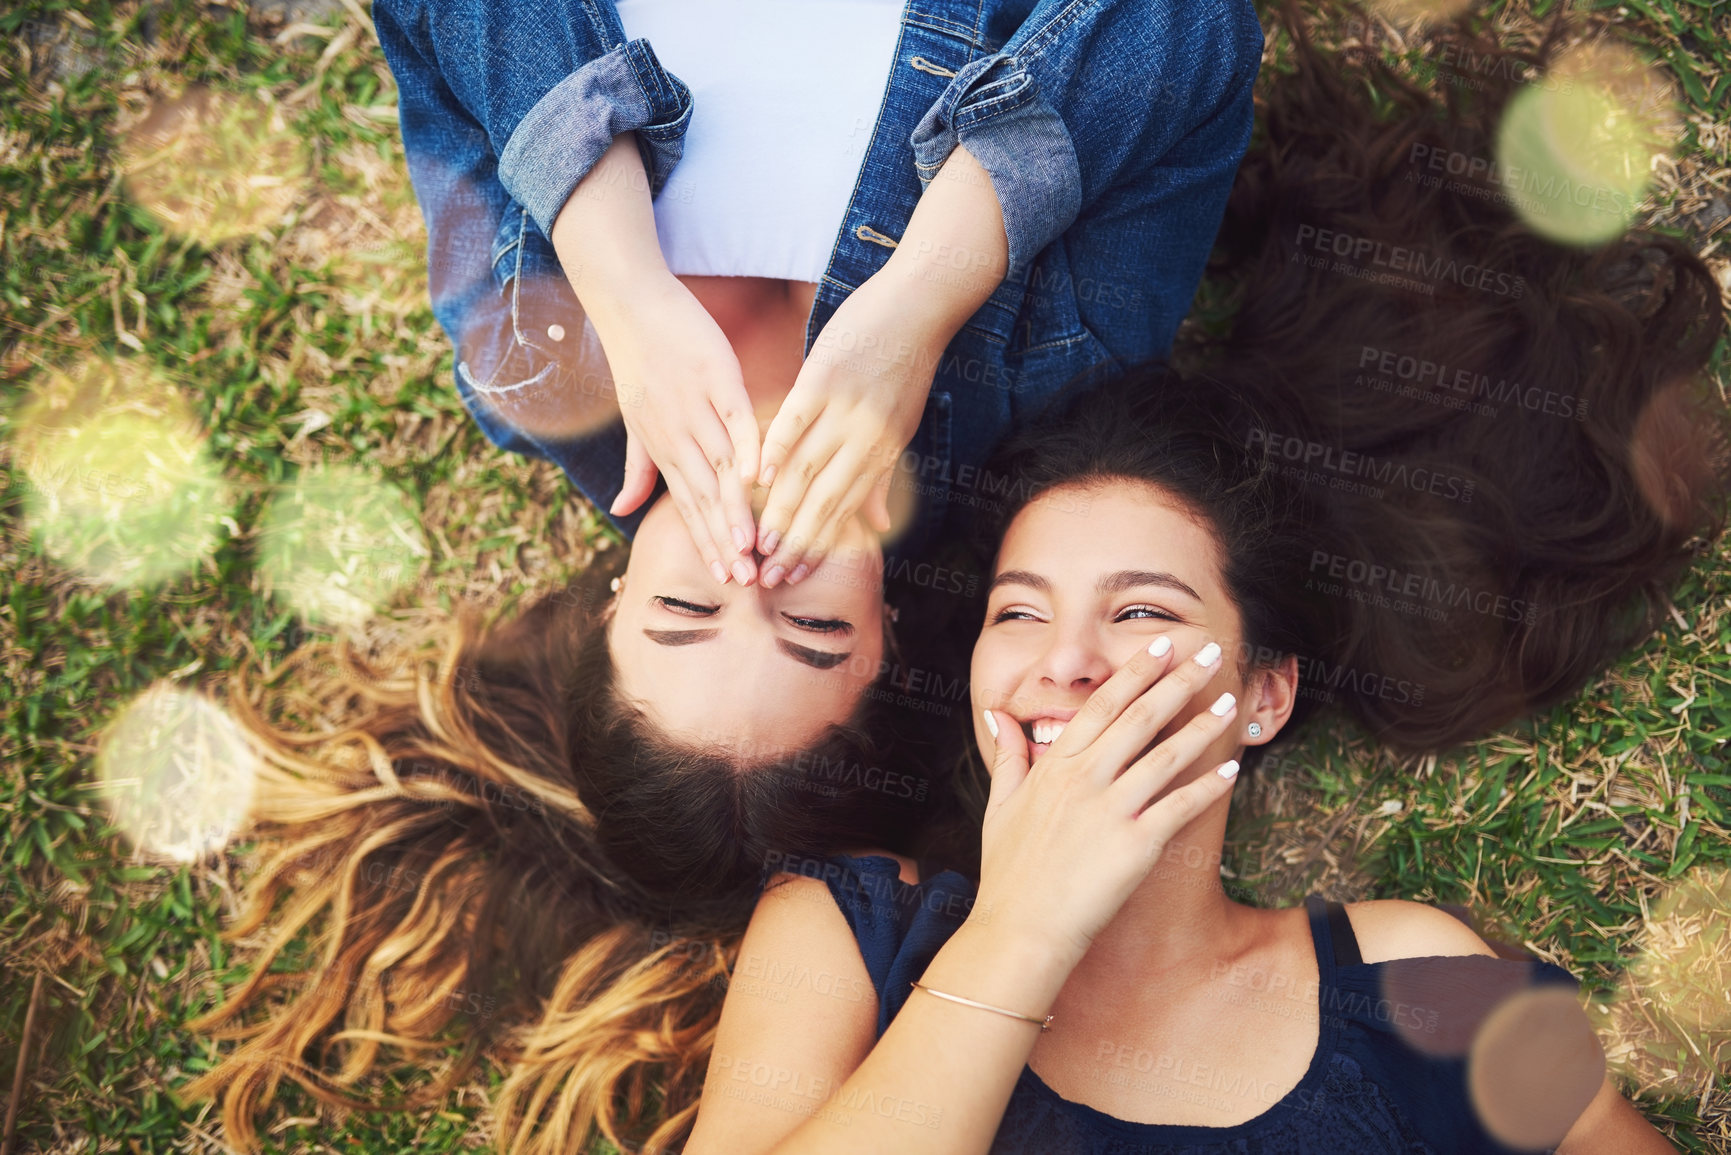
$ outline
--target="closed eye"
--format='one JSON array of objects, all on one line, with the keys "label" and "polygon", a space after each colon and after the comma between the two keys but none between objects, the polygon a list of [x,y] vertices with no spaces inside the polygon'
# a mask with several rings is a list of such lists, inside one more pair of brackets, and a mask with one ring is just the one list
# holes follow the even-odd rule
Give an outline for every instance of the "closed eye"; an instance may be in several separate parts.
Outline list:
[{"label": "closed eye", "polygon": [[802,617],[783,613],[783,619],[798,628],[807,631],[828,634],[851,634],[855,631],[851,623],[842,619],[823,619]]},{"label": "closed eye", "polygon": [[657,595],[651,600],[669,610],[682,616],[705,617],[710,616],[718,611],[719,605],[702,605],[685,601],[675,598]]},{"label": "closed eye", "polygon": [[1040,620],[1032,611],[1019,607],[1005,607],[993,615],[991,619],[992,624],[997,624],[1005,622],[1018,620],[1025,621],[1036,621]]}]

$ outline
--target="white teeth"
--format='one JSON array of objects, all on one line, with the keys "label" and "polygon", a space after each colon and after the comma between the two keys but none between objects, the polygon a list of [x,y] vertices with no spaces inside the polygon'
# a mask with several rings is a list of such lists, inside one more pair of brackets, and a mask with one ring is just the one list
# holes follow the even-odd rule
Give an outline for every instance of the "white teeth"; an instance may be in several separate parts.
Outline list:
[{"label": "white teeth", "polygon": [[1034,743],[1048,745],[1056,741],[1065,728],[1065,723],[1051,719],[1037,719],[1030,724]]}]

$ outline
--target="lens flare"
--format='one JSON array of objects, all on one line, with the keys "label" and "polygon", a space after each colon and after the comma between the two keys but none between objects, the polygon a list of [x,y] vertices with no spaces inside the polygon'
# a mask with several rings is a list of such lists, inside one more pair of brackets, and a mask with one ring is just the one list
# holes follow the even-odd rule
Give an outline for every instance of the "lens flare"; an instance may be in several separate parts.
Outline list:
[{"label": "lens flare", "polygon": [[1417,21],[1428,24],[1446,23],[1470,8],[1471,0],[1372,0],[1370,9],[1394,24],[1404,24]]},{"label": "lens flare", "polygon": [[1629,439],[1629,468],[1639,491],[1652,510],[1671,528],[1687,527],[1695,521],[1706,497],[1716,488],[1716,461],[1723,455],[1717,440],[1716,422],[1706,418],[1692,386],[1681,382],[1657,389],[1643,406]]},{"label": "lens flare", "polygon": [[513,267],[506,287],[510,307],[473,309],[457,344],[457,371],[470,404],[484,420],[498,420],[541,441],[560,441],[589,435],[620,419],[622,410],[643,405],[646,398],[641,385],[616,386],[596,332],[563,276],[520,274]]},{"label": "lens flare", "polygon": [[1572,989],[1550,986],[1525,990],[1499,1003],[1478,1029],[1468,1059],[1469,1093],[1481,1125],[1503,1144],[1520,1149],[1547,1149],[1558,1144],[1604,1083],[1604,1057]]},{"label": "lens flare", "polygon": [[98,583],[113,586],[145,586],[191,570],[213,553],[231,501],[217,466],[207,453],[205,435],[172,385],[145,364],[92,359],[67,372],[50,371],[19,412],[14,447],[17,462],[30,484],[25,501],[25,519],[47,551],[69,568]]},{"label": "lens flare", "polygon": [[929,490],[940,488],[926,478],[925,463],[911,447],[901,454],[891,474],[889,490],[885,501],[892,529],[879,537],[882,545],[887,550],[909,531],[919,518]]},{"label": "lens flare", "polygon": [[1658,71],[1622,45],[1604,42],[1582,46],[1559,57],[1539,81],[1522,89],[1509,102],[1498,131],[1497,160],[1512,207],[1537,234],[1564,244],[1592,246],[1614,239],[1628,228],[1650,186],[1655,158],[1665,153],[1681,132],[1674,85]]},{"label": "lens flare", "polygon": [[194,85],[178,98],[159,101],[123,140],[121,168],[130,196],[164,222],[170,231],[213,246],[272,227],[304,196],[308,163],[304,148],[288,126],[280,107],[263,92],[220,92]]},{"label": "lens flare", "polygon": [[180,862],[191,862],[222,849],[244,822],[253,795],[257,763],[238,726],[220,706],[197,693],[158,683],[139,696],[105,728],[95,760],[96,774],[114,825],[141,851]]},{"label": "lens flare", "polygon": [[415,580],[428,551],[415,506],[398,488],[349,467],[333,465],[310,468],[273,498],[259,521],[257,566],[269,592],[278,593],[307,620],[338,627],[356,627],[387,602],[395,590]]},{"label": "lens flare", "polygon": [[1630,1082],[1665,1097],[1697,1097],[1712,1084],[1716,1072],[1731,1069],[1731,901],[1731,871],[1697,869],[1649,906],[1637,959],[1624,973],[1620,989],[1600,1012],[1596,1024],[1605,1035],[1610,1066]]}]

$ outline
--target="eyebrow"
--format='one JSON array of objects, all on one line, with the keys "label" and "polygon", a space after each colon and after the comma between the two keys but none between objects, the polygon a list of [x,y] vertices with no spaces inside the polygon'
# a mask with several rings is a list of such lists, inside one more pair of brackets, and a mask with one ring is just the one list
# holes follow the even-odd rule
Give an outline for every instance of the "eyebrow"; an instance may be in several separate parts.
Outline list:
[{"label": "eyebrow", "polygon": [[[1120,593],[1133,589],[1151,586],[1167,588],[1184,594],[1199,602],[1204,599],[1189,585],[1170,573],[1159,571],[1121,570],[1101,578],[1096,587],[1103,594]],[[1022,585],[1044,593],[1051,593],[1051,582],[1042,575],[1027,570],[1013,570],[1000,573],[992,583],[991,589],[1010,584]]]},{"label": "eyebrow", "polygon": [[[818,670],[830,670],[844,663],[852,654],[852,650],[837,652],[825,651],[802,646],[787,640],[778,638],[776,644],[781,651],[801,663]],[[694,630],[669,631],[644,628],[643,633],[649,640],[664,646],[684,646],[708,642],[719,635],[720,630],[715,628]]]},{"label": "eyebrow", "polygon": [[719,635],[720,629],[709,629],[670,631],[645,628],[642,633],[651,640],[663,646],[685,646],[710,641]]}]

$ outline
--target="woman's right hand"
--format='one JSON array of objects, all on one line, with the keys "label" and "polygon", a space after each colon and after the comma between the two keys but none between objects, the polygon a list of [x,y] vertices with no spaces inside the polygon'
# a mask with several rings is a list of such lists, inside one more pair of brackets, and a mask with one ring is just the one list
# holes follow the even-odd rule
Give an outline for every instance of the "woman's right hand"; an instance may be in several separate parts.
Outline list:
[{"label": "woman's right hand", "polygon": [[757,531],[750,504],[750,489],[760,462],[758,428],[737,357],[724,332],[684,284],[664,269],[640,279],[629,295],[591,314],[614,381],[628,440],[624,485],[609,511],[617,516],[631,514],[651,496],[658,473],[666,479],[668,492],[716,581],[725,584],[729,575],[745,586],[757,576],[750,555]]},{"label": "woman's right hand", "polygon": [[[1161,655],[1144,650],[1101,684],[1047,752],[1030,767],[1027,742],[1019,723],[1004,712],[986,712],[997,743],[983,830],[981,882],[972,920],[1044,943],[1072,966],[1150,871],[1169,840],[1230,789],[1237,762],[1227,762],[1149,805],[1171,780],[1191,765],[1230,728],[1238,708],[1231,696],[1206,692],[1220,668],[1220,647],[1210,644],[1194,658],[1177,661],[1169,643]],[[1148,748],[1162,729],[1199,695],[1205,707],[1169,737]],[[1206,666],[1196,659],[1212,655]]]},{"label": "woman's right hand", "polygon": [[616,516],[629,515],[649,499],[659,474],[713,576],[724,585],[730,574],[744,585],[757,576],[750,552],[757,533],[749,496],[761,460],[759,431],[733,346],[708,312],[667,267],[659,246],[648,183],[633,133],[621,133],[581,181],[552,224],[550,238],[567,277],[602,345],[627,433],[627,457],[622,489],[609,510]]}]

